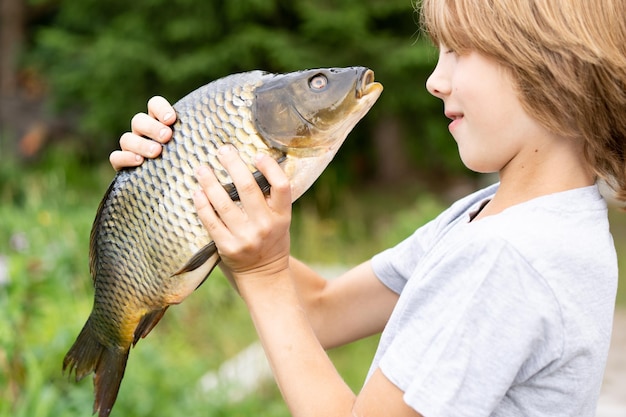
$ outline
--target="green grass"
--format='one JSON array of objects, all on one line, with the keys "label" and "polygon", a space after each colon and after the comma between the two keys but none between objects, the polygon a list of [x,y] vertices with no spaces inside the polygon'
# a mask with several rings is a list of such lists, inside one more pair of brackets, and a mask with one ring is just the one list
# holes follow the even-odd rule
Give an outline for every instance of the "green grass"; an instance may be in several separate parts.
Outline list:
[{"label": "green grass", "polygon": [[[0,287],[0,417],[86,416],[90,414],[93,400],[91,377],[77,384],[61,374],[62,359],[84,323],[91,309],[93,292],[88,271],[88,237],[98,203],[113,173],[109,167],[103,166],[86,172],[59,153],[48,157],[41,167],[17,171],[15,167],[4,165],[0,174],[0,255],[6,272],[5,281]],[[206,396],[200,392],[198,382],[202,374],[214,368],[256,339],[243,304],[222,278],[216,273],[188,302],[172,308],[157,328],[131,352],[126,374],[113,415],[146,416],[186,415],[191,416],[250,415],[273,416],[288,415],[278,393],[272,384],[240,404],[230,404],[215,396]]]},{"label": "green grass", "polygon": [[[90,312],[93,292],[88,271],[88,237],[97,206],[114,172],[105,164],[87,169],[71,160],[63,150],[57,149],[36,166],[23,168],[4,160],[0,167],[0,262],[6,270],[5,282],[0,282],[0,417],[74,417],[90,415],[93,398],[91,377],[76,384],[61,373],[61,362]],[[272,380],[241,402],[231,404],[221,395],[206,395],[199,390],[199,378],[256,340],[255,332],[243,304],[217,270],[200,289],[179,306],[173,306],[153,332],[132,351],[113,416],[264,416],[281,417],[289,414]],[[329,191],[322,187],[295,205],[292,229],[293,253],[300,258],[318,264],[353,265],[409,235],[416,226],[435,216],[443,208],[437,199],[420,191],[374,190],[351,191],[343,188],[328,199]],[[374,337],[334,350],[329,354],[349,384],[357,391],[364,380],[378,340]],[[626,213],[610,213],[622,266],[626,252]],[[619,301],[626,304],[626,291],[620,287]]]},{"label": "green grass", "polygon": [[[108,165],[86,168],[67,156],[69,151],[56,148],[36,165],[23,167],[4,160],[0,168],[0,269],[4,268],[4,275],[0,277],[0,353],[0,417],[90,416],[93,399],[91,376],[77,383],[61,373],[62,360],[84,323],[91,309],[93,293],[88,268],[88,239],[96,208],[114,172]],[[289,414],[272,380],[239,403],[230,403],[220,394],[207,395],[201,392],[198,382],[204,373],[213,370],[257,339],[244,305],[217,270],[203,286],[179,306],[173,306],[152,333],[132,350],[113,416],[264,416],[281,417]],[[374,194],[365,191],[364,198],[371,200],[365,204],[346,191],[332,204],[320,203],[319,195],[295,205],[293,226],[294,254],[315,263],[352,264],[362,261],[387,245],[389,236],[410,234],[402,214],[396,214],[390,205],[404,203],[390,200],[384,206]],[[348,383],[357,391],[362,384],[377,343],[375,337],[329,352]],[[415,210],[421,222],[436,214],[439,208],[434,199],[423,197],[425,210]]]}]

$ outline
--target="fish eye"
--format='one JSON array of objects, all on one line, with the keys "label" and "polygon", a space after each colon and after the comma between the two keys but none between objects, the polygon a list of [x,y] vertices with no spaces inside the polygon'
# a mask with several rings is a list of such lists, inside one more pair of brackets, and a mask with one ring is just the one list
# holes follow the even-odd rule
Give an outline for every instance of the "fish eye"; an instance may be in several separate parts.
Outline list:
[{"label": "fish eye", "polygon": [[321,91],[325,89],[328,83],[328,80],[326,76],[322,74],[317,74],[309,79],[309,87],[314,90],[317,91]]}]

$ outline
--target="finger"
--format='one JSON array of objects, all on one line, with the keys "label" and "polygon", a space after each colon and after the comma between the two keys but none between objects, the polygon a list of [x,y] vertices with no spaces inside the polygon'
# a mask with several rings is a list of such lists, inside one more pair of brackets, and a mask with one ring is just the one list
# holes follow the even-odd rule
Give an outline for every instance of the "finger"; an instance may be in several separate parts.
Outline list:
[{"label": "finger", "polygon": [[258,170],[264,175],[271,187],[270,190],[270,198],[267,202],[273,210],[278,210],[280,211],[289,210],[292,203],[291,190],[291,185],[289,179],[281,167],[275,159],[265,154],[260,153],[255,156],[255,163]]},{"label": "finger", "polygon": [[176,116],[174,108],[171,105],[164,97],[159,96],[155,96],[148,100],[148,114],[152,117],[167,125],[171,125],[176,119]]},{"label": "finger", "polygon": [[220,162],[228,172],[233,181],[242,204],[244,208],[249,214],[258,212],[266,207],[265,198],[257,182],[254,178],[248,167],[240,157],[236,149],[231,145],[224,145],[218,151],[218,158]]},{"label": "finger", "polygon": [[219,182],[210,168],[206,166],[200,166],[196,173],[196,177],[204,193],[208,199],[211,205],[224,224],[227,225],[231,222],[241,221],[243,213],[239,206],[233,201],[220,182]]},{"label": "finger", "polygon": [[144,113],[138,113],[131,119],[131,132],[139,136],[144,136],[160,143],[165,143],[171,139],[172,133],[172,129],[168,126],[162,123],[151,116]]},{"label": "finger", "polygon": [[133,152],[116,150],[111,153],[109,159],[111,164],[116,171],[118,171],[123,168],[130,167],[140,166],[144,159],[143,157]]},{"label": "finger", "polygon": [[206,228],[213,240],[220,240],[220,237],[224,235],[225,231],[225,228],[219,217],[213,208],[206,194],[203,190],[198,190],[193,194],[193,199],[197,212],[199,218],[204,227]]},{"label": "finger", "polygon": [[122,135],[120,139],[120,146],[123,151],[131,152],[140,156],[151,158],[157,157],[162,151],[162,145],[152,140],[133,133],[127,132]]}]

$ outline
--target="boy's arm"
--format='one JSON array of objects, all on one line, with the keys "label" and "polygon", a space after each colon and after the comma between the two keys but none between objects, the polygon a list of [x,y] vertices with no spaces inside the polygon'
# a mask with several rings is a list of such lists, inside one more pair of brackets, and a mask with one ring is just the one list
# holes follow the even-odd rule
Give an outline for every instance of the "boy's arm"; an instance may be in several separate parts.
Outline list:
[{"label": "boy's arm", "polygon": [[326,349],[342,345],[381,332],[386,324],[397,301],[398,295],[387,287],[377,278],[372,269],[371,263],[367,261],[351,269],[335,279],[327,280],[303,263],[291,257],[290,265],[297,294],[317,337],[322,345]]},{"label": "boy's arm", "polygon": [[[294,269],[291,264],[289,229],[291,214],[291,203],[289,182],[280,166],[270,156],[262,155],[257,159],[256,166],[272,185],[269,197],[262,193],[248,168],[232,149],[221,149],[217,157],[231,176],[237,189],[247,191],[241,194],[241,206],[233,201],[209,169],[199,169],[197,175],[201,189],[193,197],[200,219],[215,241],[224,265],[228,267],[247,306],[281,392],[293,416],[379,417],[393,415],[400,417],[415,417],[420,416],[403,401],[403,392],[378,370],[373,373],[360,393],[356,396],[342,379],[324,351],[320,338],[327,337],[326,345],[340,340],[339,332],[347,333],[346,339],[377,330],[385,320],[397,297],[377,281],[368,263],[361,265],[343,278],[325,285],[317,276],[297,262]],[[330,337],[317,334],[330,328],[335,330]],[[324,319],[324,323],[313,325],[317,313]],[[374,302],[383,303],[382,309],[375,308]]]}]

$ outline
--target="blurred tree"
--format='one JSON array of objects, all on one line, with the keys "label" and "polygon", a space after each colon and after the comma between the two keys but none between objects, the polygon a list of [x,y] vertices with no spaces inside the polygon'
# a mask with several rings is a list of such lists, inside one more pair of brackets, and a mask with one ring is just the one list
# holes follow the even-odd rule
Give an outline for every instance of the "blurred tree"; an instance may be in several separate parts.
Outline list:
[{"label": "blurred tree", "polygon": [[3,96],[14,95],[17,89],[17,62],[18,52],[23,42],[25,26],[24,12],[25,6],[23,0],[3,0],[0,4],[0,91]]},{"label": "blurred tree", "polygon": [[67,132],[67,119],[63,120],[53,119],[46,110],[44,103],[46,98],[45,83],[42,79],[43,74],[26,64],[23,59],[30,44],[32,29],[42,22],[47,22],[51,12],[56,7],[48,0],[1,0],[0,5],[0,154],[18,154],[27,160],[40,150],[48,136]]},{"label": "blurred tree", "polygon": [[144,109],[146,101],[151,95],[162,94],[173,102],[198,86],[231,73],[256,69],[281,72],[317,67],[363,65],[374,69],[377,77],[385,86],[385,92],[370,114],[359,126],[339,156],[345,163],[335,164],[340,180],[377,176],[388,181],[399,181],[417,168],[438,173],[458,164],[449,162],[450,140],[441,129],[441,104],[426,93],[424,83],[436,57],[428,41],[418,36],[417,17],[408,0],[230,0],[137,0],[130,2],[126,0],[39,0],[55,3],[57,12],[52,20],[37,31],[29,58],[49,82],[53,98],[60,108],[79,110],[82,115],[81,129],[88,135],[85,143],[98,159],[114,148],[120,133],[128,128],[128,122],[133,114]]}]

